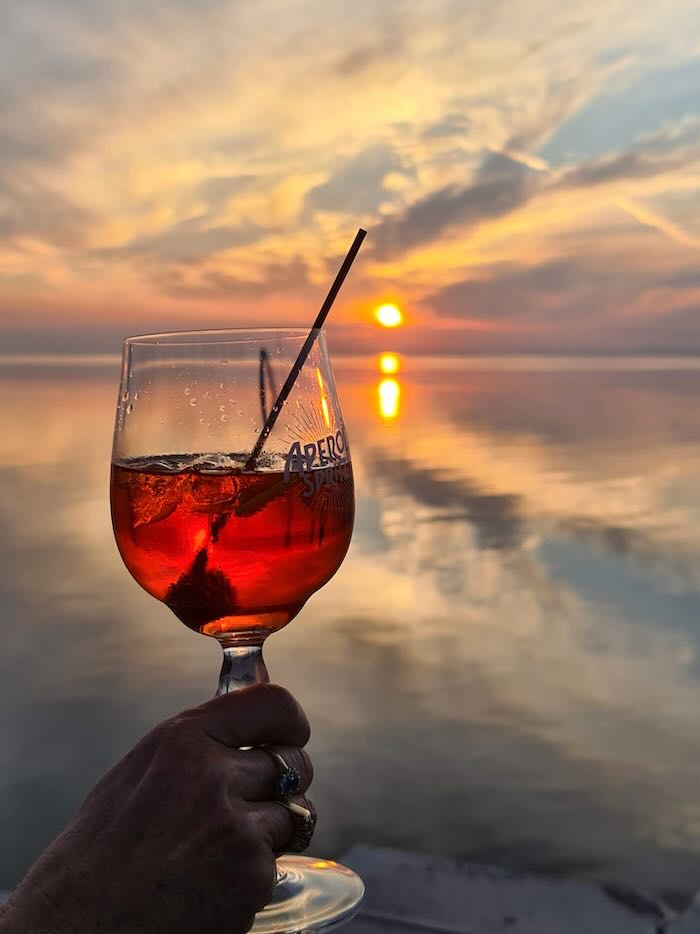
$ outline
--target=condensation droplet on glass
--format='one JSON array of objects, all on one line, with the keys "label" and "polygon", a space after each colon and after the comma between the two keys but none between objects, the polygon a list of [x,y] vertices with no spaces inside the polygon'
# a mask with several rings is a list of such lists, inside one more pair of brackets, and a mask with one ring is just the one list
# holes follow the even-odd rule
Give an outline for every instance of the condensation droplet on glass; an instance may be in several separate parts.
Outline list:
[{"label": "condensation droplet on glass", "polygon": [[229,403],[231,406],[235,406],[237,404],[237,400],[231,398],[229,399]]},{"label": "condensation droplet on glass", "polygon": [[136,401],[139,399],[140,393],[137,391],[134,396],[134,401]]},{"label": "condensation droplet on glass", "polygon": [[205,420],[202,416],[199,420],[199,422],[202,426],[205,422]]},{"label": "condensation droplet on glass", "polygon": [[122,401],[126,402],[129,398],[129,392],[127,391],[125,391],[122,396]]},{"label": "condensation droplet on glass", "polygon": [[219,411],[223,413],[227,410],[226,409],[225,405],[221,405],[220,407],[219,405]]},{"label": "condensation droplet on glass", "polygon": [[191,393],[191,389],[192,388],[188,387],[184,389],[184,393],[185,395],[189,395]]},{"label": "condensation droplet on glass", "polygon": [[242,409],[241,411],[240,408],[237,413],[238,416],[243,416],[244,413]]},{"label": "condensation droplet on glass", "polygon": [[224,389],[224,383],[222,382],[219,383],[219,388],[222,389]]},{"label": "condensation droplet on glass", "polygon": [[221,422],[227,422],[228,418],[229,417],[225,414],[222,414],[220,417]]},{"label": "condensation droplet on glass", "polygon": [[131,414],[133,410],[133,406],[132,404],[128,404],[126,408],[126,414],[129,415]]},{"label": "condensation droplet on glass", "polygon": [[196,406],[197,404],[197,400],[196,398],[192,398],[191,400],[190,398],[190,405],[192,406]]}]

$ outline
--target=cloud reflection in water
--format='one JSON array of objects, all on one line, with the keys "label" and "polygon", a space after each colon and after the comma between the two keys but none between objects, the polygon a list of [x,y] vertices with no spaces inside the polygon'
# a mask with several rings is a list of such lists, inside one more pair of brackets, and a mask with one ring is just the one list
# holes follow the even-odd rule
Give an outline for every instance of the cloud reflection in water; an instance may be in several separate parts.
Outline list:
[{"label": "cloud reflection in water", "polygon": [[[312,719],[317,777],[313,792],[322,816],[314,853],[331,857],[356,840],[400,845],[687,890],[697,885],[695,856],[700,840],[698,681],[700,428],[695,410],[700,371],[588,372],[429,368],[409,360],[402,367],[400,417],[387,421],[378,407],[376,362],[360,368],[338,365],[338,381],[351,439],[358,491],[357,524],[350,555],[334,580],[311,600],[295,624],[269,641],[270,672],[299,696]],[[172,711],[212,694],[218,663],[216,644],[189,632],[131,581],[116,552],[108,519],[107,472],[115,391],[114,373],[29,380],[7,376],[0,389],[13,403],[0,409],[0,516],[5,534],[0,545],[0,588],[4,613],[0,731],[0,887],[10,885],[50,835],[66,820],[92,781],[150,725]]]}]

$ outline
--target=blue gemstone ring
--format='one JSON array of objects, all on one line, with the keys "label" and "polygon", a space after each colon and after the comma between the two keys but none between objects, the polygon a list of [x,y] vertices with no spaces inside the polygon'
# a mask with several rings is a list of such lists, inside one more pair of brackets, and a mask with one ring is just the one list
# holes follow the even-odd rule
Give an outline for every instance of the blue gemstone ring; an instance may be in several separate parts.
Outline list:
[{"label": "blue gemstone ring", "polygon": [[277,782],[277,798],[283,801],[298,793],[301,781],[301,776],[298,770],[288,765],[282,756],[278,753],[269,749],[265,749],[275,760],[281,770]]}]

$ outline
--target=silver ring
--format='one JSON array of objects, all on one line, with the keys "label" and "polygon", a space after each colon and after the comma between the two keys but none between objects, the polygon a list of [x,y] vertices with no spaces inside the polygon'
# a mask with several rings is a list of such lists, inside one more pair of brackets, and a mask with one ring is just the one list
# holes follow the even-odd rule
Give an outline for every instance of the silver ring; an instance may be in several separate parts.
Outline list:
[{"label": "silver ring", "polygon": [[288,801],[279,801],[278,803],[289,811],[294,816],[295,829],[290,848],[292,852],[301,853],[309,846],[315,827],[315,822],[311,811],[305,807],[294,802]]},{"label": "silver ring", "polygon": [[275,760],[282,770],[277,781],[277,797],[282,800],[285,800],[298,792],[300,787],[301,779],[300,772],[295,768],[289,766],[282,756],[278,753],[270,749],[265,749]]}]

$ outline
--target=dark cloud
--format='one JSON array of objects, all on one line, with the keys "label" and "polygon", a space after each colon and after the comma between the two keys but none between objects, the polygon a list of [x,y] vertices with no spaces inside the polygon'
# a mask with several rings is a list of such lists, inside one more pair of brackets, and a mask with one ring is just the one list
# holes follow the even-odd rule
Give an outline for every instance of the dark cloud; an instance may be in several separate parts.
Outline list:
[{"label": "dark cloud", "polygon": [[201,215],[177,223],[155,235],[137,237],[122,246],[97,251],[96,255],[106,258],[117,257],[152,257],[171,262],[196,262],[214,254],[236,247],[252,244],[262,238],[267,231],[252,224],[232,225],[204,226],[208,215]]},{"label": "dark cloud", "polygon": [[437,139],[450,138],[456,136],[461,137],[467,134],[471,126],[471,122],[465,114],[457,113],[451,113],[430,124],[423,130],[422,135],[423,139]]},{"label": "dark cloud", "polygon": [[357,74],[370,68],[380,59],[386,54],[386,47],[379,45],[364,45],[343,53],[336,63],[334,64],[333,69],[337,74],[344,78],[356,76]]},{"label": "dark cloud", "polygon": [[663,287],[681,291],[700,289],[700,268],[694,267],[681,269],[672,274],[661,277],[659,284]]},{"label": "dark cloud", "polygon": [[294,294],[304,291],[309,287],[308,269],[304,261],[297,257],[288,262],[270,263],[262,270],[258,279],[247,279],[212,270],[202,272],[193,282],[177,266],[153,273],[152,281],[162,292],[177,298],[217,299],[234,298],[252,298],[284,292]]},{"label": "dark cloud", "polygon": [[393,149],[389,145],[375,144],[340,163],[328,181],[311,189],[305,198],[305,207],[307,211],[321,210],[360,213],[376,211],[379,204],[387,195],[384,186],[384,180],[389,172],[403,169],[401,161]]},{"label": "dark cloud", "polygon": [[677,128],[667,128],[639,140],[634,149],[610,154],[585,161],[563,173],[554,187],[564,189],[589,188],[608,183],[654,177],[684,167],[700,159],[700,119],[684,120]]},{"label": "dark cloud", "polygon": [[418,502],[440,511],[433,516],[433,520],[458,521],[469,521],[477,530],[479,547],[483,549],[497,549],[514,548],[519,544],[523,533],[522,522],[519,512],[517,495],[490,494],[464,479],[456,480],[446,479],[441,471],[419,467],[409,460],[389,456],[376,452],[371,459],[374,466],[384,476],[391,477],[392,483],[400,487]]},{"label": "dark cloud", "polygon": [[625,152],[593,160],[587,161],[563,174],[557,187],[566,189],[594,187],[598,185],[630,179],[651,177],[682,165],[688,160],[684,154],[680,154],[675,158],[663,160],[642,152]]},{"label": "dark cloud", "polygon": [[[455,319],[510,322],[515,326],[526,323],[548,328],[552,337],[558,322],[576,330],[570,334],[583,350],[580,327],[588,329],[586,340],[596,347],[602,337],[610,340],[612,349],[616,349],[616,341],[654,350],[682,348],[681,333],[691,337],[696,348],[700,335],[699,303],[674,309],[677,297],[659,302],[662,290],[684,294],[687,290],[700,288],[700,277],[694,268],[679,269],[673,276],[660,272],[651,264],[631,265],[627,256],[589,254],[580,256],[566,256],[531,266],[502,263],[472,269],[468,278],[437,290],[426,297],[423,304],[440,316]],[[645,315],[640,319],[620,315],[644,303],[645,297],[656,302],[665,313],[661,318]],[[559,340],[569,343],[564,333],[558,333]],[[663,334],[670,325],[671,333]]]},{"label": "dark cloud", "polygon": [[31,239],[39,240],[61,248],[72,249],[85,245],[88,230],[94,218],[92,214],[60,193],[35,182],[7,179],[0,179],[0,241]]},{"label": "dark cloud", "polygon": [[457,226],[467,230],[483,221],[503,216],[520,207],[530,199],[540,186],[536,173],[516,161],[498,153],[489,153],[485,158],[472,184],[462,188],[450,185],[431,193],[412,205],[400,216],[386,219],[372,230],[372,244],[376,257],[390,258],[412,248],[435,240],[448,229]]},{"label": "dark cloud", "polygon": [[573,84],[552,95],[550,104],[531,126],[513,134],[502,153],[492,152],[486,155],[471,184],[463,187],[450,185],[433,192],[409,206],[401,215],[389,217],[373,228],[372,237],[375,255],[383,259],[393,258],[419,245],[433,241],[452,227],[466,231],[485,221],[504,216],[522,207],[534,197],[549,192],[593,188],[604,184],[652,177],[684,167],[700,158],[700,121],[687,121],[679,128],[663,131],[640,141],[636,149],[585,161],[557,175],[537,172],[507,155],[508,150],[527,150],[561,118],[575,99],[576,89]]},{"label": "dark cloud", "polygon": [[581,283],[593,284],[600,289],[602,277],[609,281],[620,276],[619,269],[602,267],[597,259],[590,261],[596,269],[586,268],[586,262],[576,258],[560,258],[530,268],[504,262],[472,270],[469,278],[438,290],[426,298],[425,304],[438,314],[445,317],[479,319],[503,319],[532,315],[543,316],[552,304],[558,313],[564,312],[571,301],[577,310],[588,298],[589,293]]},{"label": "dark cloud", "polygon": [[200,183],[197,189],[197,193],[211,210],[215,210],[220,207],[231,197],[247,189],[257,180],[257,176],[252,174],[245,174],[233,176],[214,176],[206,179]]},{"label": "dark cloud", "polygon": [[[354,11],[352,28],[348,29],[342,17],[337,20],[336,29],[340,28],[341,34],[334,37],[340,54],[332,61],[331,72],[343,79],[358,79],[376,69],[395,68],[397,63],[401,63],[406,53],[406,37],[410,32],[410,26],[406,20],[407,7],[400,11],[389,4],[367,5],[362,12],[356,7]],[[302,35],[295,36],[288,50],[293,54],[298,53],[300,44],[314,47],[318,41],[318,35],[305,29]]]}]

